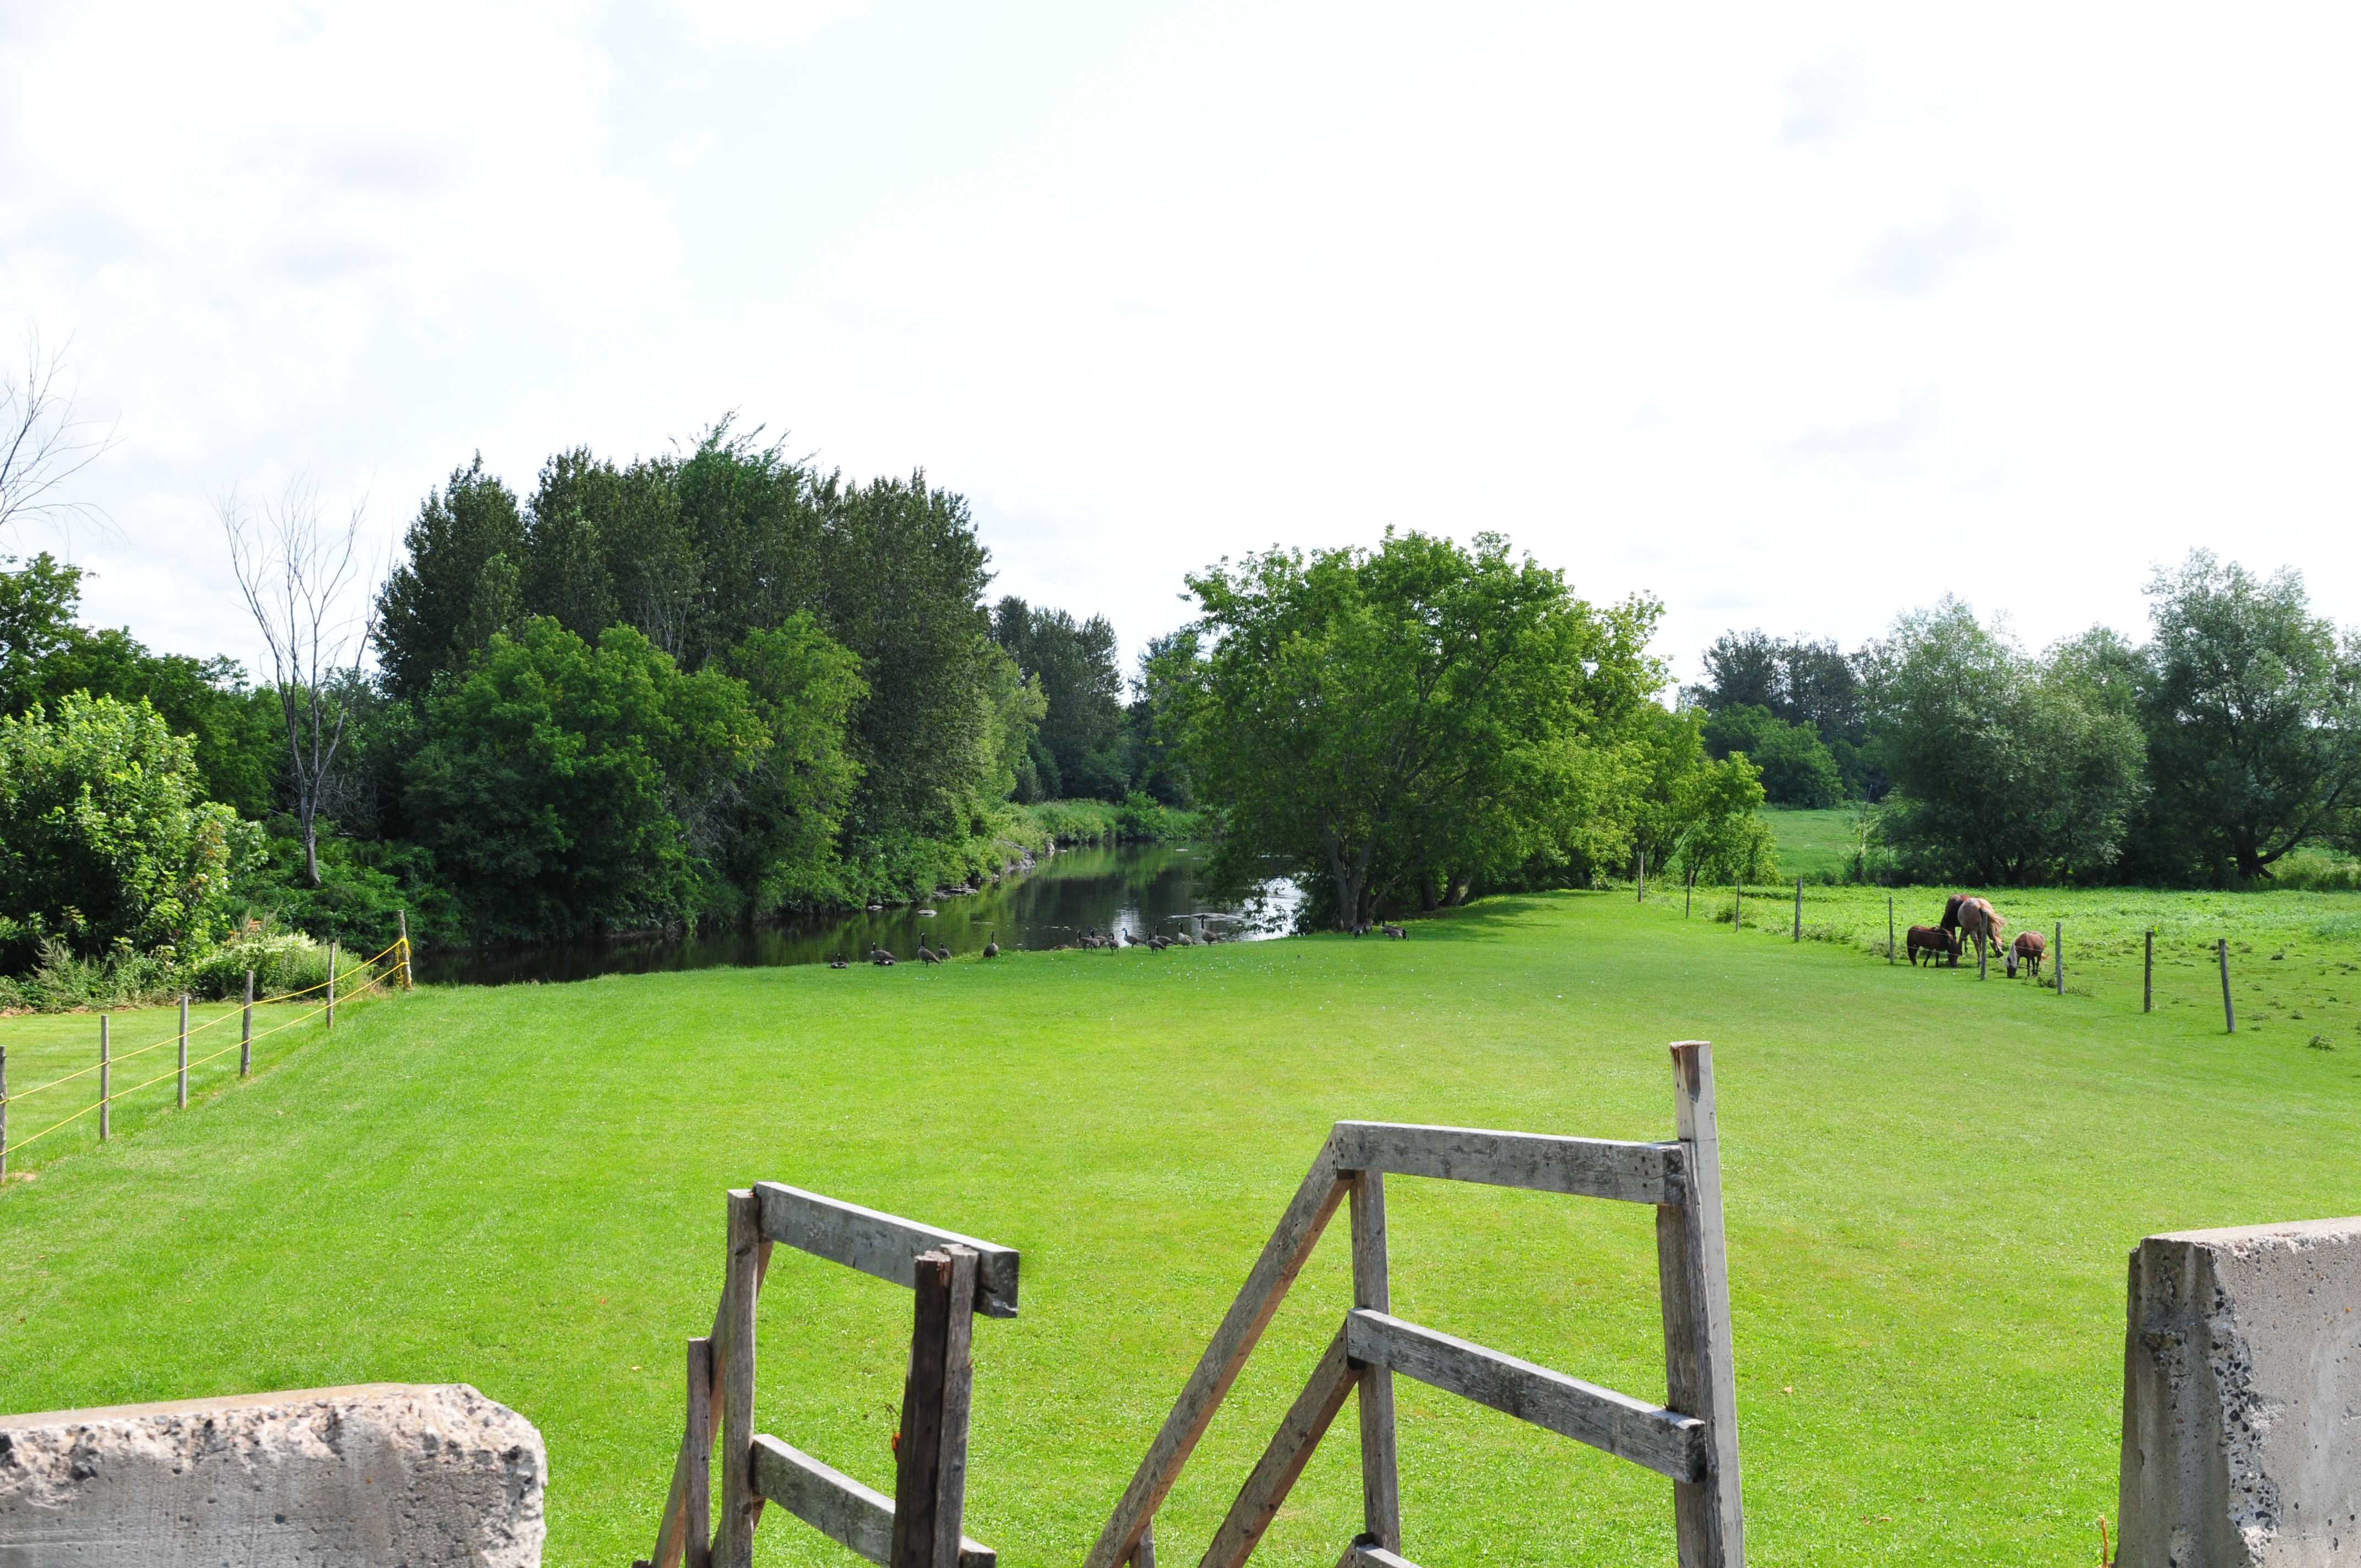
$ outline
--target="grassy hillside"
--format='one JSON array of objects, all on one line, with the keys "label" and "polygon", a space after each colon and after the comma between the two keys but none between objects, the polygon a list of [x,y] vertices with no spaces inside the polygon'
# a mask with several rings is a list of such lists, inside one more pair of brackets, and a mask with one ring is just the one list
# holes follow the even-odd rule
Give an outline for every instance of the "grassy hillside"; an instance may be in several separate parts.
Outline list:
[{"label": "grassy hillside", "polygon": [[[1023,1568],[1079,1561],[1332,1121],[1353,1115],[1642,1138],[1669,1134],[1667,1040],[1713,1038],[1720,1083],[1751,1556],[1756,1563],[2086,1563],[2114,1499],[2125,1252],[2146,1232],[2361,1211],[2361,1057],[2270,1030],[2225,1039],[2195,1006],[2142,1018],[2113,1000],[1891,968],[1844,942],[1780,942],[1625,893],[1492,901],[1416,927],[1409,943],[1324,938],[1193,951],[1043,954],[940,969],[714,970],[494,991],[424,991],[361,1011],[186,1114],[163,1114],[103,1150],[82,1144],[0,1195],[0,1388],[17,1409],[382,1379],[468,1381],[537,1420],[551,1444],[551,1563],[620,1563],[646,1551],[678,1429],[681,1340],[708,1325],[720,1276],[723,1187],[775,1178],[969,1231],[1025,1250],[1022,1317],[980,1324],[971,1530]],[[1397,1312],[1634,1393],[1662,1395],[1651,1215],[1624,1206],[1402,1179],[1392,1185]],[[1416,1561],[1669,1562],[1669,1489],[1651,1475],[1407,1383],[1400,1387],[1407,1550]],[[782,1252],[764,1296],[759,1426],[886,1486],[909,1300],[891,1287]],[[1162,1550],[1180,1561],[1202,1543],[1348,1301],[1341,1224],[1313,1261],[1159,1523]],[[1326,1566],[1357,1526],[1357,1471],[1343,1421],[1271,1532],[1266,1561]],[[762,1562],[841,1564],[839,1548],[777,1515],[761,1532]]]},{"label": "grassy hillside", "polygon": [[1770,828],[1776,845],[1782,872],[1790,878],[1800,876],[1812,883],[1844,873],[1851,843],[1850,823],[1854,808],[1849,806],[1813,810],[1772,806],[1763,808],[1762,816]]}]

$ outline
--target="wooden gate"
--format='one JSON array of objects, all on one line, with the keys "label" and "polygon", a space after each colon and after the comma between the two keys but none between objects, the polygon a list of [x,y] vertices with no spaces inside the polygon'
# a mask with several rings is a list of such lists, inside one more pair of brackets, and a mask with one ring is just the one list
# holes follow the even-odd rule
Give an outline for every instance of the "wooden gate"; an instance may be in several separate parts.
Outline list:
[{"label": "wooden gate", "polygon": [[[972,1367],[970,1353],[972,1315],[1016,1316],[1019,1256],[1011,1249],[774,1182],[728,1192],[728,1272],[712,1334],[687,1342],[686,1424],[653,1556],[633,1568],[751,1568],[752,1535],[766,1502],[777,1504],[868,1560],[887,1568],[995,1568],[996,1553],[961,1534]],[[782,1243],[914,1290],[914,1325],[896,1453],[895,1496],[890,1499],[778,1439],[752,1432],[756,1300],[774,1244]],[[710,1473],[716,1399],[721,1409],[722,1497],[719,1520],[711,1519]]]},{"label": "wooden gate", "polygon": [[[1347,1397],[1357,1392],[1365,1531],[1345,1549],[1338,1568],[1411,1568],[1401,1553],[1392,1377],[1397,1372],[1653,1468],[1672,1481],[1681,1568],[1743,1568],[1743,1546],[1728,1290],[1709,1046],[1693,1041],[1673,1046],[1676,1138],[1662,1143],[1617,1142],[1435,1126],[1345,1122],[1334,1128],[1086,1560],[1083,1568],[1154,1568],[1153,1518],[1340,1202],[1350,1200],[1354,1305],[1201,1559],[1201,1568],[1242,1568]],[[1654,1205],[1669,1395],[1661,1408],[1391,1316],[1383,1179],[1389,1174],[1439,1178]]]}]

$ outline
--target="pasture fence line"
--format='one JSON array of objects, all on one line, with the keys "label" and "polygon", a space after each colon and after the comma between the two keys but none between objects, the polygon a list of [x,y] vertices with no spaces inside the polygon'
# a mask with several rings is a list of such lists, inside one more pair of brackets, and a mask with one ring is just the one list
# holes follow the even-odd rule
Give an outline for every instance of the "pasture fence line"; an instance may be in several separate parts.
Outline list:
[{"label": "pasture fence line", "polygon": [[[2093,969],[2103,975],[2115,959],[2136,959],[2139,970],[2140,1013],[2152,1015],[2158,1009],[2158,927],[2153,925],[2125,934],[2102,923],[2103,936],[2083,935],[2073,969],[2081,978],[2078,993],[2090,994]],[[2229,937],[2201,931],[2169,937],[2170,963],[2186,965],[2188,948],[2180,944],[2193,938],[2202,963],[2217,970],[2224,1034],[2241,1034],[2235,989],[2243,980],[2232,970]],[[1902,953],[1897,893],[1886,889],[1886,931],[1883,944],[1840,911],[1834,925],[1813,925],[1814,939],[1858,946],[1873,954],[1882,949],[1890,966],[1899,963]],[[2067,995],[2069,972],[2064,918],[2057,917],[2045,934],[2037,921],[2021,928],[2036,943],[2048,942],[2034,964],[2036,983],[2061,999]],[[1988,979],[1994,956],[2008,963],[2009,979],[2016,978],[2018,960],[2032,955],[2013,949],[2005,936],[1986,944],[1961,931],[1959,952],[1940,961],[1958,968],[1974,940],[1978,979]],[[1799,945],[1805,933],[1804,909],[1808,879],[1797,877],[1772,884],[1792,902],[1790,942]],[[1744,932],[1744,901],[1751,885],[1743,881],[1722,885],[1732,900],[1726,912],[1708,905],[1709,918],[1729,920],[1734,933]],[[1683,917],[1694,918],[1698,879],[1693,866],[1683,876]],[[2223,916],[2234,929],[2243,929],[2235,915]],[[2047,978],[2037,973],[2040,962],[2052,966]],[[2166,1000],[2184,1004],[2195,999],[2183,995]],[[1767,889],[1756,883],[1751,888],[1760,897]],[[1643,882],[1637,889],[1642,902],[1647,897]]]},{"label": "pasture fence line", "polygon": [[[5,1087],[5,1047],[0,1047],[0,1178],[5,1178],[7,1156],[96,1112],[101,1142],[111,1136],[113,1104],[169,1080],[176,1080],[176,1109],[186,1109],[190,1071],[236,1051],[240,1055],[239,1078],[250,1076],[253,1042],[324,1014],[332,1027],[337,974],[332,943],[332,965],[326,981],[278,995],[255,999],[253,970],[247,971],[243,1007],[192,1027],[189,1022],[190,997],[184,992],[178,1000],[175,1033],[118,1056],[112,1050],[110,1014],[100,1013],[99,1061],[11,1096]],[[60,1088],[94,1073],[98,1075],[98,1095],[93,1103],[15,1141],[7,1140],[9,1112],[12,1103]],[[409,976],[409,953],[406,935],[374,957],[354,963],[343,976],[367,976],[358,988],[346,992],[346,1003]],[[115,1067],[123,1062],[170,1046],[176,1047],[174,1069],[119,1091],[112,1087]],[[257,1034],[253,1028],[253,1007],[298,1000],[325,991],[325,1002]],[[192,1037],[227,1023],[233,1016],[242,1020],[239,1039],[192,1060],[189,1043]],[[375,967],[390,957],[396,961],[381,973]]]}]

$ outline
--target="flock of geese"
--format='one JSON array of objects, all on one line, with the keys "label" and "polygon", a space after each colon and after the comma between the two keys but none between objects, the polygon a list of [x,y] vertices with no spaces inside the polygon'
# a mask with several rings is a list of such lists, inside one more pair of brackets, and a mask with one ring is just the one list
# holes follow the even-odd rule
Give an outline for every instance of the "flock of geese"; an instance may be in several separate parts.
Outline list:
[{"label": "flock of geese", "polygon": [[[1094,927],[1078,935],[1072,942],[1060,944],[1056,951],[1075,948],[1117,950],[1128,947],[1161,951],[1169,948],[1213,945],[1219,938],[1201,932],[1193,936],[1184,927],[1178,935],[1169,938],[1153,932],[1144,938],[1130,930],[1118,930],[1103,936]],[[930,966],[950,961],[952,954],[939,934],[933,939],[937,946],[929,946],[928,938],[922,935],[917,943],[917,960]],[[889,948],[873,945],[866,958],[875,967],[891,967],[900,960]],[[994,938],[996,928],[987,928],[987,939],[979,955],[984,959],[995,959],[1001,950]],[[840,952],[829,958],[829,968],[840,970],[850,968],[848,959]],[[933,914],[932,910],[920,910],[921,916]]]}]

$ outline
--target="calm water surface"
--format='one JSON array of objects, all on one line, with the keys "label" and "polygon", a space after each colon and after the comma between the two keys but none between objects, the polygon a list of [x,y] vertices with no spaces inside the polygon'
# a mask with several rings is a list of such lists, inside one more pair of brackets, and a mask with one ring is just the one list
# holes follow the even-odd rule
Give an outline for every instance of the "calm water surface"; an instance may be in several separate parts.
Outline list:
[{"label": "calm water surface", "polygon": [[1277,879],[1245,904],[1207,900],[1195,892],[1192,873],[1208,851],[1202,845],[1094,846],[1067,850],[1040,862],[1034,872],[972,894],[916,906],[691,935],[420,954],[414,964],[417,980],[431,983],[489,984],[581,980],[599,975],[730,966],[771,966],[825,962],[838,952],[858,962],[875,946],[915,962],[917,942],[969,954],[995,939],[1004,950],[1042,949],[1077,943],[1085,933],[1173,936],[1185,927],[1231,940],[1281,936],[1291,921],[1301,895],[1291,883]]}]

